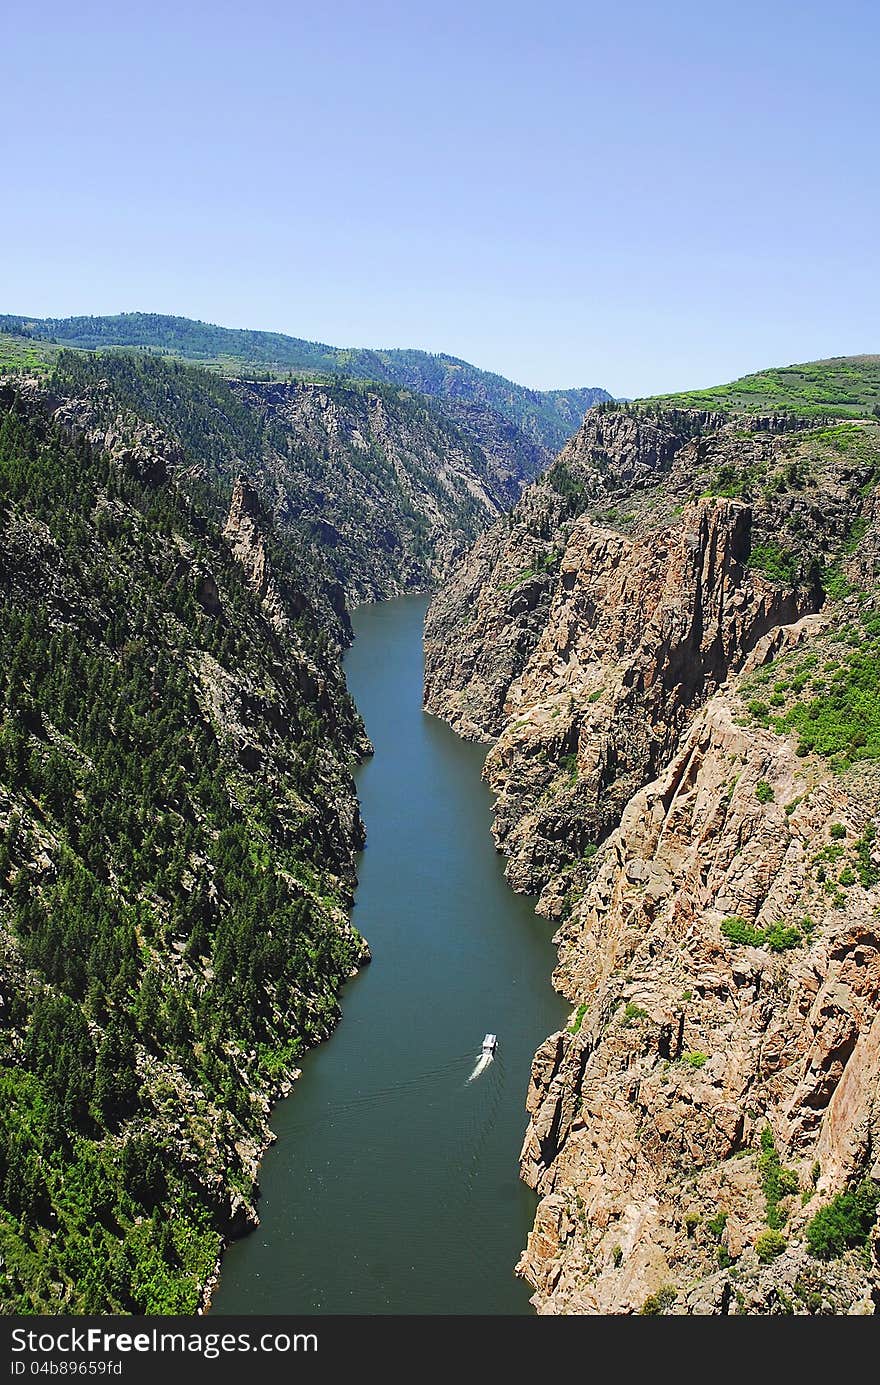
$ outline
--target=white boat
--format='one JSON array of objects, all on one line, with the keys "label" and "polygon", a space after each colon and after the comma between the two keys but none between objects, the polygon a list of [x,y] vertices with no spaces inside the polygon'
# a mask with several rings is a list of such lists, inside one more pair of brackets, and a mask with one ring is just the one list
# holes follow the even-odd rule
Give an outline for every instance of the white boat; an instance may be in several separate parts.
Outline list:
[{"label": "white boat", "polygon": [[482,1052],[485,1054],[494,1054],[497,1047],[497,1036],[491,1033],[487,1033],[482,1044]]}]

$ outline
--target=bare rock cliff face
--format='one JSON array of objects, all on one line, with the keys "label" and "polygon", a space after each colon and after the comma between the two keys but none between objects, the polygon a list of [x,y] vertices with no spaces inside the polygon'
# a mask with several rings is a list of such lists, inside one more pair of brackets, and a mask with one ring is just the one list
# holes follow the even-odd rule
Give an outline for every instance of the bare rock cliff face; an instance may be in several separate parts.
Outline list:
[{"label": "bare rock cliff face", "polygon": [[[832,904],[816,878],[815,857],[832,840],[831,823],[845,825],[851,840],[863,832],[870,814],[814,763],[797,758],[789,741],[738,727],[730,694],[709,702],[663,775],[634,796],[602,852],[595,876],[559,930],[560,961],[555,984],[579,1006],[569,1030],[551,1037],[536,1056],[528,1102],[530,1122],[522,1154],[524,1176],[542,1198],[520,1269],[537,1288],[536,1305],[544,1313],[628,1313],[665,1291],[673,1312],[700,1313],[874,1310],[878,1265],[854,1254],[828,1270],[798,1243],[815,1209],[864,1171],[877,1179],[880,1126],[880,950],[875,923],[880,891],[853,886],[844,909]],[[784,1198],[786,1247],[766,1265],[756,1249],[767,1221],[767,1198],[757,1146],[766,1126],[772,1129],[782,1164],[793,1168],[801,1195]],[[783,952],[730,942],[719,925],[734,915],[761,933],[779,920],[811,920],[803,945]],[[763,804],[755,789],[769,783],[773,801]]]},{"label": "bare rock cliff face", "polygon": [[270,570],[263,529],[265,523],[259,497],[245,477],[238,477],[234,485],[230,508],[223,534],[237,560],[245,571],[249,586],[259,598],[273,628],[280,633],[289,627],[289,618]]},{"label": "bare rock cliff face", "polygon": [[768,630],[804,615],[815,605],[812,593],[783,591],[749,571],[751,510],[740,502],[722,499],[696,502],[674,527],[635,540],[596,526],[585,516],[575,524],[561,560],[558,585],[540,638],[522,674],[509,687],[505,703],[506,726],[487,760],[486,775],[496,795],[494,833],[508,859],[508,876],[516,889],[535,892],[563,863],[604,839],[633,792],[665,764],[685,723],[706,696],[718,688]]},{"label": "bare rock cliff face", "polygon": [[[586,515],[619,531],[622,515],[613,500],[634,509],[629,527],[646,535],[677,519],[686,503],[701,491],[693,484],[749,449],[749,463],[764,471],[804,429],[803,421],[784,417],[748,418],[736,428],[721,416],[693,410],[672,410],[655,416],[591,409],[578,433],[564,446],[551,470],[525,490],[516,507],[485,531],[438,592],[428,614],[425,635],[425,706],[445,719],[461,734],[472,739],[494,739],[505,726],[508,691],[523,672],[542,635],[559,578],[562,555],[578,517]],[[809,528],[810,507],[802,505],[802,522]],[[848,499],[851,487],[841,485],[841,499]]]},{"label": "bare rock cliff face", "polygon": [[523,670],[544,629],[555,579],[556,556],[550,545],[564,529],[564,507],[559,496],[539,486],[529,488],[512,514],[497,522],[478,539],[470,554],[436,595],[429,610],[425,633],[425,707],[445,719],[462,735],[472,739],[486,740],[498,735],[503,725],[508,689]]},{"label": "bare rock cliff face", "polygon": [[[805,1232],[817,1210],[845,1191],[880,1178],[880,970],[877,778],[861,750],[869,734],[833,701],[849,686],[871,687],[870,669],[842,651],[874,648],[878,578],[876,483],[880,470],[880,431],[871,420],[822,429],[792,418],[726,418],[687,411],[594,410],[547,474],[483,537],[431,606],[426,623],[426,706],[469,737],[493,740],[484,773],[496,795],[494,833],[513,887],[540,895],[538,910],[556,923],[560,960],[553,982],[574,1004],[569,1028],[547,1040],[534,1059],[521,1171],[541,1199],[521,1265],[540,1313],[872,1313],[880,1302],[879,1229],[868,1244],[824,1260],[813,1255]],[[816,730],[833,702],[842,757]]]}]

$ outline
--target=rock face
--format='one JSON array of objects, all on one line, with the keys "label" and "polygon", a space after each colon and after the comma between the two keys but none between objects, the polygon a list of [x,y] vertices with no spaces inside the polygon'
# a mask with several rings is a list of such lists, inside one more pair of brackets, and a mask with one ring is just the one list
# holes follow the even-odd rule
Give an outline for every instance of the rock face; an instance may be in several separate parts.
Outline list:
[{"label": "rock face", "polygon": [[[466,436],[475,441],[487,458],[488,472],[496,492],[503,496],[507,506],[512,505],[519,497],[525,485],[536,478],[552,461],[554,452],[552,448],[524,432],[501,413],[486,403],[475,402],[452,396],[443,399],[443,412],[456,423]],[[574,432],[582,420],[582,413],[573,420],[568,431]]]},{"label": "rock face", "polygon": [[[690,499],[694,477],[707,470],[710,455],[703,429],[718,429],[711,440],[711,457],[720,466],[744,448],[741,428],[733,440],[722,416],[681,410],[654,415],[604,409],[591,410],[579,431],[562,450],[554,466],[539,483],[528,488],[514,510],[485,532],[433,601],[426,628],[426,707],[449,721],[460,734],[478,739],[498,736],[504,723],[508,690],[523,671],[545,627],[552,594],[557,589],[560,560],[579,515],[609,522],[619,531],[622,514],[612,501],[641,506],[646,533],[658,528],[658,520],[674,518],[675,501]],[[795,419],[748,419],[749,431],[760,438],[761,457],[778,445],[778,434],[801,427]]]},{"label": "rock face", "polygon": [[246,478],[239,476],[235,481],[229,513],[222,535],[230,545],[233,555],[245,571],[249,585],[261,602],[273,627],[280,633],[286,630],[290,623],[282,598],[270,569],[265,540],[266,521],[258,494]]},{"label": "rock face", "polygon": [[349,604],[430,586],[446,574],[482,529],[496,518],[519,490],[508,463],[496,462],[478,442],[427,401],[378,387],[355,388],[298,383],[260,384],[237,382],[233,391],[264,428],[265,446],[252,478],[281,522],[295,529],[317,551],[345,590]]},{"label": "rock face", "polygon": [[[541,894],[538,910],[556,923],[560,960],[553,981],[575,1006],[569,1027],[538,1050],[533,1070],[521,1172],[542,1199],[519,1269],[533,1285],[539,1313],[871,1313],[880,1300],[878,1252],[848,1251],[829,1264],[810,1255],[805,1230],[816,1211],[843,1190],[880,1175],[876,1154],[880,1113],[877,786],[869,763],[830,757],[801,715],[808,685],[817,688],[816,712],[852,678],[871,677],[836,655],[842,638],[870,650],[878,582],[875,485],[880,469],[880,430],[871,422],[816,429],[790,418],[736,419],[679,411],[610,410],[595,410],[549,472],[485,535],[433,603],[426,624],[426,706],[467,735],[494,740],[484,772],[496,795],[494,833],[514,888]],[[847,581],[861,584],[863,594],[829,603],[827,589],[847,591]],[[862,637],[849,633],[854,613],[867,621]],[[805,725],[803,746],[785,729]]]},{"label": "rock face", "polygon": [[486,776],[497,795],[494,832],[509,859],[508,874],[515,888],[535,892],[553,869],[604,839],[635,789],[666,763],[684,725],[704,698],[720,686],[767,631],[807,613],[816,602],[813,593],[782,591],[749,570],[751,508],[733,500],[704,500],[686,509],[678,526],[633,540],[594,524],[585,516],[575,523],[561,559],[557,585],[542,634],[522,674],[509,686],[505,703],[507,725],[489,755]]},{"label": "rock face", "polygon": [[[730,694],[708,703],[662,776],[634,796],[602,851],[596,872],[559,931],[560,962],[554,982],[578,1007],[580,1026],[549,1039],[536,1058],[528,1101],[530,1124],[523,1150],[523,1174],[543,1199],[519,1269],[536,1285],[539,1312],[638,1312],[649,1297],[672,1285],[680,1312],[785,1311],[771,1306],[779,1284],[797,1312],[818,1292],[828,1311],[846,1312],[871,1296],[871,1278],[856,1257],[831,1289],[798,1240],[817,1207],[864,1171],[874,1178],[880,1104],[877,1046],[880,958],[875,918],[880,892],[853,887],[845,911],[831,907],[811,864],[839,821],[856,839],[869,821],[866,810],[774,735],[737,727]],[[805,1199],[790,1197],[785,1236],[793,1246],[770,1266],[763,1267],[754,1248],[767,1222],[759,1150],[760,1133],[769,1123],[784,1165],[794,1168]],[[805,945],[783,952],[730,942],[719,926],[729,916],[744,919],[760,933],[779,921],[813,921]],[[736,1269],[735,1278],[718,1270],[718,1248]],[[755,792],[759,783],[769,783],[775,799],[763,804]]]}]

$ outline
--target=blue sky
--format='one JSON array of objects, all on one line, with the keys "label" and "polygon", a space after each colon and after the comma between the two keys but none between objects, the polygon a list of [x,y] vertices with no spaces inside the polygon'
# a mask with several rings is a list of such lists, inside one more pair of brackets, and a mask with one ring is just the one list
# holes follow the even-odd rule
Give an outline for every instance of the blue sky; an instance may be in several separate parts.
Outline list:
[{"label": "blue sky", "polygon": [[456,354],[535,387],[599,384],[624,395],[707,385],[768,365],[880,349],[880,278],[877,274],[880,8],[866,0],[742,3],[520,3],[516,0],[302,4],[297,0],[133,5],[43,0],[6,10],[2,38],[4,214],[0,221],[0,311],[52,315],[144,309],[280,331],[342,345],[414,346]]}]

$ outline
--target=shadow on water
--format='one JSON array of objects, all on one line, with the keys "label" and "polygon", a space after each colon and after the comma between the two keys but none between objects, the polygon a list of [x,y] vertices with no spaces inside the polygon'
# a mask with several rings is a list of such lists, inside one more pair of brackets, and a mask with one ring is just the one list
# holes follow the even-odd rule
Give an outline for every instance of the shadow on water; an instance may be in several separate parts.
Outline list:
[{"label": "shadow on water", "polygon": [[[534,1213],[534,1196],[519,1182],[517,1161],[525,1126],[524,1101],[533,1051],[564,1019],[566,1008],[549,984],[555,957],[549,926],[534,915],[533,902],[510,891],[489,833],[491,796],[479,777],[486,749],[465,742],[422,710],[422,624],[427,601],[418,597],[361,607],[354,613],[355,643],[346,658],[347,679],[377,752],[356,774],[368,841],[361,859],[354,920],[370,943],[374,960],[345,988],[342,1020],[330,1039],[307,1056],[293,1095],[277,1105],[272,1122],[277,1138],[261,1168],[260,1228],[228,1249],[213,1306],[214,1313],[350,1313],[529,1314],[528,1287],[512,1273]],[[495,1062],[469,1084],[484,1035],[489,1030],[500,1038]]]}]

